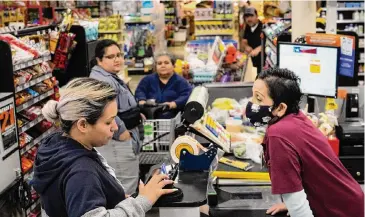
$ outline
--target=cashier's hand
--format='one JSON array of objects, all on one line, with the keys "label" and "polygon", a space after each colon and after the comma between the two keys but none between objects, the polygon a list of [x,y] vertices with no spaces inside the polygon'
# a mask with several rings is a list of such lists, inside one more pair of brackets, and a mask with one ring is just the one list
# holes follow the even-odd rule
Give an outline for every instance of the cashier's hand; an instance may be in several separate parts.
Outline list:
[{"label": "cashier's hand", "polygon": [[145,100],[141,100],[140,102],[139,100],[139,105],[143,105],[147,102]]},{"label": "cashier's hand", "polygon": [[169,109],[173,109],[177,108],[177,106],[175,102],[167,102],[163,104],[167,104],[169,107]]},{"label": "cashier's hand", "polygon": [[[272,207],[267,210],[266,214],[276,215],[277,214],[283,212],[287,212],[288,210],[285,204],[283,203],[278,203],[280,204],[276,204],[272,206]],[[289,213],[286,214],[289,216]]]},{"label": "cashier's hand", "polygon": [[144,185],[142,181],[140,181],[139,190],[139,195],[146,197],[149,201],[153,204],[163,195],[171,193],[177,190],[178,189],[161,189],[166,185],[171,184],[174,182],[172,180],[168,180],[168,176],[163,174],[158,174],[160,175],[154,175],[146,185]]}]

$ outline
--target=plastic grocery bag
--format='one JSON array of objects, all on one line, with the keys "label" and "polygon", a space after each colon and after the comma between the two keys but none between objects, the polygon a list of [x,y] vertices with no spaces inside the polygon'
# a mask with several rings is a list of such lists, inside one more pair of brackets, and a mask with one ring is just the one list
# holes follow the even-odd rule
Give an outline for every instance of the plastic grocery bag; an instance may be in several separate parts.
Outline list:
[{"label": "plastic grocery bag", "polygon": [[261,154],[263,150],[263,148],[261,144],[262,142],[262,135],[254,133],[241,133],[239,134],[234,134],[231,136],[236,138],[235,139],[232,143],[232,145],[234,156],[240,159],[249,159],[256,163],[261,164]]}]

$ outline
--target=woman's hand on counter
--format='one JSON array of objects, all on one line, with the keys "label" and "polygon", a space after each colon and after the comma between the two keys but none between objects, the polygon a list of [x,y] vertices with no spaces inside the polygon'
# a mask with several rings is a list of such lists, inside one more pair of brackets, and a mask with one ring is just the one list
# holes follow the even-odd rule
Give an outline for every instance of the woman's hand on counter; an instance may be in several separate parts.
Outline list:
[{"label": "woman's hand on counter", "polygon": [[146,185],[144,185],[142,181],[140,181],[139,190],[139,195],[146,197],[149,201],[153,204],[163,195],[171,193],[177,190],[178,189],[164,189],[162,188],[166,186],[164,185],[172,184],[173,182],[172,180],[168,180],[168,176],[163,174],[158,174],[160,175],[154,175]]},{"label": "woman's hand on counter", "polygon": [[177,106],[175,102],[167,102],[163,104],[167,104],[168,105],[170,109],[174,109],[178,107]]},{"label": "woman's hand on counter", "polygon": [[143,105],[147,102],[144,100],[140,100],[139,103],[139,105]]},{"label": "woman's hand on counter", "polygon": [[[266,214],[276,215],[277,214],[283,212],[287,212],[288,210],[285,204],[283,203],[278,203],[280,204],[276,204],[272,206],[272,207],[267,210]],[[289,216],[289,213],[286,214]]]},{"label": "woman's hand on counter", "polygon": [[122,141],[126,141],[131,139],[131,136],[128,130],[124,131],[119,137],[119,140]]}]

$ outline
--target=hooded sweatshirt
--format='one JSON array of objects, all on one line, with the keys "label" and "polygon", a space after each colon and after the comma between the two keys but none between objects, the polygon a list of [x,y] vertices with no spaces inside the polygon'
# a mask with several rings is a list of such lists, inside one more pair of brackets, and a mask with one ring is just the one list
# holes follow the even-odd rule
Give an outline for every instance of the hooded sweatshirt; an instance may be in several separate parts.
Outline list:
[{"label": "hooded sweatshirt", "polygon": [[108,171],[100,160],[95,150],[90,151],[86,149],[79,143],[71,138],[62,135],[62,132],[57,132],[44,139],[38,151],[34,166],[34,177],[31,183],[35,189],[41,196],[43,207],[48,216],[53,217],[78,217],[83,216],[87,217],[116,216],[145,216],[145,212],[151,208],[150,202],[142,196],[135,198],[126,198],[122,187]]}]

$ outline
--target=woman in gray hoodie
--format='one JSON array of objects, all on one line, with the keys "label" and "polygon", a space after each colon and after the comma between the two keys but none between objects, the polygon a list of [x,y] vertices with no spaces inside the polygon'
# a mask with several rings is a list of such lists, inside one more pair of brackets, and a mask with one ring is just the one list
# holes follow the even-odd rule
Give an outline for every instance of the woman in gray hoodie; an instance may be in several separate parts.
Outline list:
[{"label": "woman in gray hoodie", "polygon": [[141,126],[141,115],[139,112],[135,98],[128,87],[116,74],[121,71],[124,60],[123,54],[120,49],[118,44],[112,40],[107,39],[99,41],[95,49],[95,58],[97,65],[92,68],[90,76],[92,78],[109,83],[117,92],[117,98],[118,114],[122,121],[119,126],[119,130],[122,131],[121,137],[117,139],[112,139],[107,146],[102,147],[97,150],[105,157],[110,165],[116,169],[116,176],[122,183],[127,194],[132,194],[136,189],[138,185],[139,175],[139,155],[141,146],[139,126]]},{"label": "woman in gray hoodie", "polygon": [[107,83],[90,78],[78,78],[70,82],[60,90],[60,98],[59,102],[52,100],[48,101],[42,110],[42,114],[49,121],[60,124],[62,131],[51,134],[43,140],[38,150],[34,166],[34,176],[32,183],[35,190],[41,195],[42,207],[48,217],[144,217],[146,213],[162,194],[172,193],[174,189],[163,189],[164,186],[173,182],[164,175],[155,175],[146,185],[140,183],[138,197],[128,197],[120,184],[98,153],[95,148],[104,146],[111,138],[120,137],[115,119],[118,113],[116,97],[117,95],[113,87]]}]

